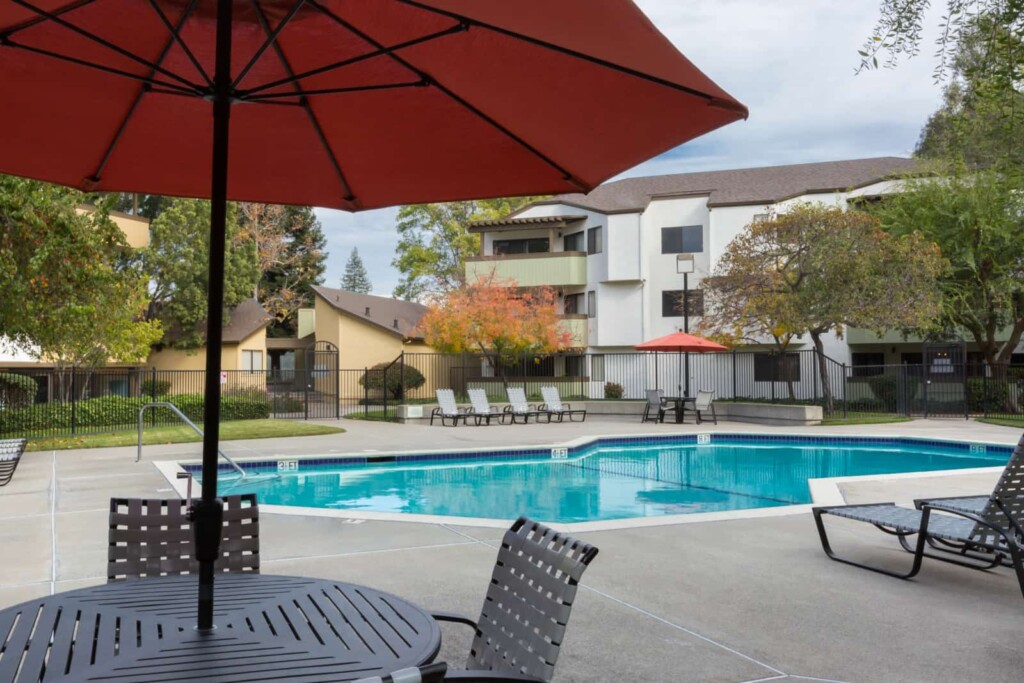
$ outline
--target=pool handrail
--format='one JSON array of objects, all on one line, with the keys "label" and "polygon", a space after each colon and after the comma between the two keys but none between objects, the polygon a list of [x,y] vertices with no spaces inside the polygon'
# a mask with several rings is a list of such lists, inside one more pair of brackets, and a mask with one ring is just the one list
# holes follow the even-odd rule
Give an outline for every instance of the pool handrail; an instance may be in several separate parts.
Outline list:
[{"label": "pool handrail", "polygon": [[[146,403],[140,408],[138,419],[138,442],[136,462],[141,460],[142,451],[143,421],[144,413],[147,409],[161,407],[168,408],[202,438],[205,434],[184,414],[172,403],[164,401]],[[233,468],[239,473],[242,478],[247,477],[247,473],[234,461],[227,455],[223,451],[218,448],[218,454]]]}]

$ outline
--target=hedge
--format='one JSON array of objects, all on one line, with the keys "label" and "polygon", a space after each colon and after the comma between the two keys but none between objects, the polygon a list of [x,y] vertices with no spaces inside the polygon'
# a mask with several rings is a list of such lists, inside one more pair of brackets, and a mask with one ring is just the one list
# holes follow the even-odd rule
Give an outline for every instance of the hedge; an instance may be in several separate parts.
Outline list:
[{"label": "hedge", "polygon": [[[74,405],[76,430],[119,427],[130,428],[137,424],[139,408],[151,401],[149,397],[129,398],[117,396],[107,396],[98,398],[76,401]],[[18,409],[0,411],[0,434],[27,435],[34,433],[49,433],[72,429],[72,404],[52,402]],[[222,396],[220,413],[222,421],[269,418],[271,406],[265,396],[253,397]],[[192,421],[199,422],[203,420],[204,398],[202,394],[180,394],[170,398],[176,407]],[[158,423],[174,424],[181,421],[166,408],[155,408],[150,411]]]},{"label": "hedge", "polygon": [[38,389],[36,382],[29,376],[13,373],[0,372],[0,408],[15,409],[31,405]]}]

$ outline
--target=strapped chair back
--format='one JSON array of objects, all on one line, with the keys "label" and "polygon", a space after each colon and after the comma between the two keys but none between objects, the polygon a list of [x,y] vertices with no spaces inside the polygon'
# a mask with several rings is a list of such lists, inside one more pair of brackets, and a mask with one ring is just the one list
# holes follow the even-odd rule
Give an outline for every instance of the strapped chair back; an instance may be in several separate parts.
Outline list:
[{"label": "strapped chair back", "polygon": [[695,409],[699,411],[704,411],[710,409],[711,403],[714,397],[715,391],[703,389],[698,391],[695,400]]},{"label": "strapped chair back", "polygon": [[[1024,537],[1024,435],[1022,435],[980,516],[988,522],[1005,529],[1008,527],[1017,533],[1019,537]],[[997,545],[1002,539],[992,529],[981,524],[976,524],[971,536],[972,540]]]},{"label": "strapped chair back", "polygon": [[485,415],[494,414],[484,389],[480,388],[476,388],[467,390],[471,402],[473,413],[479,415]]},{"label": "strapped chair back", "polygon": [[525,413],[532,412],[528,404],[526,394],[524,389],[520,387],[507,387],[507,395],[513,412],[518,413]]},{"label": "strapped chair back", "polygon": [[460,414],[455,400],[455,395],[453,389],[436,389],[435,391],[437,400],[442,413],[446,416],[455,416]]},{"label": "strapped chair back", "polygon": [[551,679],[582,574],[598,552],[596,548],[521,516],[504,535],[478,624],[466,668],[528,675],[547,681]]},{"label": "strapped chair back", "polygon": [[[198,562],[193,555],[193,538],[191,524],[187,516],[188,501],[180,500],[112,498],[110,502],[108,541],[108,581],[168,575],[192,574],[198,572]],[[259,572],[259,530],[257,498],[255,494],[224,496],[224,521],[220,557],[215,564],[217,572]]]},{"label": "strapped chair back", "polygon": [[557,388],[552,386],[541,387],[542,396],[545,404],[550,410],[557,412],[563,411],[564,408]]},{"label": "strapped chair back", "polygon": [[649,410],[660,410],[663,401],[664,391],[660,389],[647,389],[646,392],[647,405]]},{"label": "strapped chair back", "polygon": [[26,443],[26,439],[5,439],[0,441],[0,486],[4,486],[10,482],[13,477],[25,449]]}]

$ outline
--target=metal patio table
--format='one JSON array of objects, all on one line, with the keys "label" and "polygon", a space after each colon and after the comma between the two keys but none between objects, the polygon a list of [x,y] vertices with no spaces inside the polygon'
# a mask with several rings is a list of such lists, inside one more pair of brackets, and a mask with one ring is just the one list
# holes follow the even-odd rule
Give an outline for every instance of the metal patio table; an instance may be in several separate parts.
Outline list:
[{"label": "metal patio table", "polygon": [[251,574],[225,574],[218,577],[214,630],[203,633],[195,628],[197,579],[194,575],[120,581],[39,598],[0,611],[0,683],[37,683],[41,681],[102,681],[106,683],[167,683],[193,680],[220,683],[248,681],[301,681],[308,683],[355,680],[429,662],[438,654],[441,638],[439,627],[427,611],[401,598],[366,586],[313,578]]},{"label": "metal patio table", "polygon": [[682,396],[665,396],[664,401],[675,403],[675,423],[683,423],[685,409],[688,404],[695,408],[696,397]]}]

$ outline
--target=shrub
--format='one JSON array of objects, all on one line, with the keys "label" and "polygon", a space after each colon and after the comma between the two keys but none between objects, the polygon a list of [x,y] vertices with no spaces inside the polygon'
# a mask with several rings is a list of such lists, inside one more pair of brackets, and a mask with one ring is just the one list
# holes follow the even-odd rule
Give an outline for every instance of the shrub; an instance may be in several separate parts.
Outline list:
[{"label": "shrub", "polygon": [[968,378],[966,387],[968,407],[971,412],[980,413],[987,411],[992,412],[1010,411],[1010,382],[983,378]]},{"label": "shrub", "polygon": [[389,398],[401,401],[406,391],[419,388],[425,384],[425,377],[415,368],[406,365],[403,370],[401,366],[390,362],[384,362],[376,365],[365,372],[359,381],[360,385],[371,390],[380,390],[386,392]]},{"label": "shrub", "polygon": [[620,384],[613,382],[606,382],[604,389],[604,397],[607,399],[621,399],[624,394],[624,387]]},{"label": "shrub", "polygon": [[168,380],[160,380],[149,379],[141,381],[141,391],[144,397],[162,397],[169,394],[172,382]]},{"label": "shrub", "polygon": [[888,410],[902,410],[904,402],[914,399],[917,395],[920,378],[885,374],[870,377],[866,380],[874,395],[884,406]]},{"label": "shrub", "polygon": [[38,389],[36,382],[29,376],[13,373],[0,373],[0,408],[11,410],[25,407],[32,404]]}]

